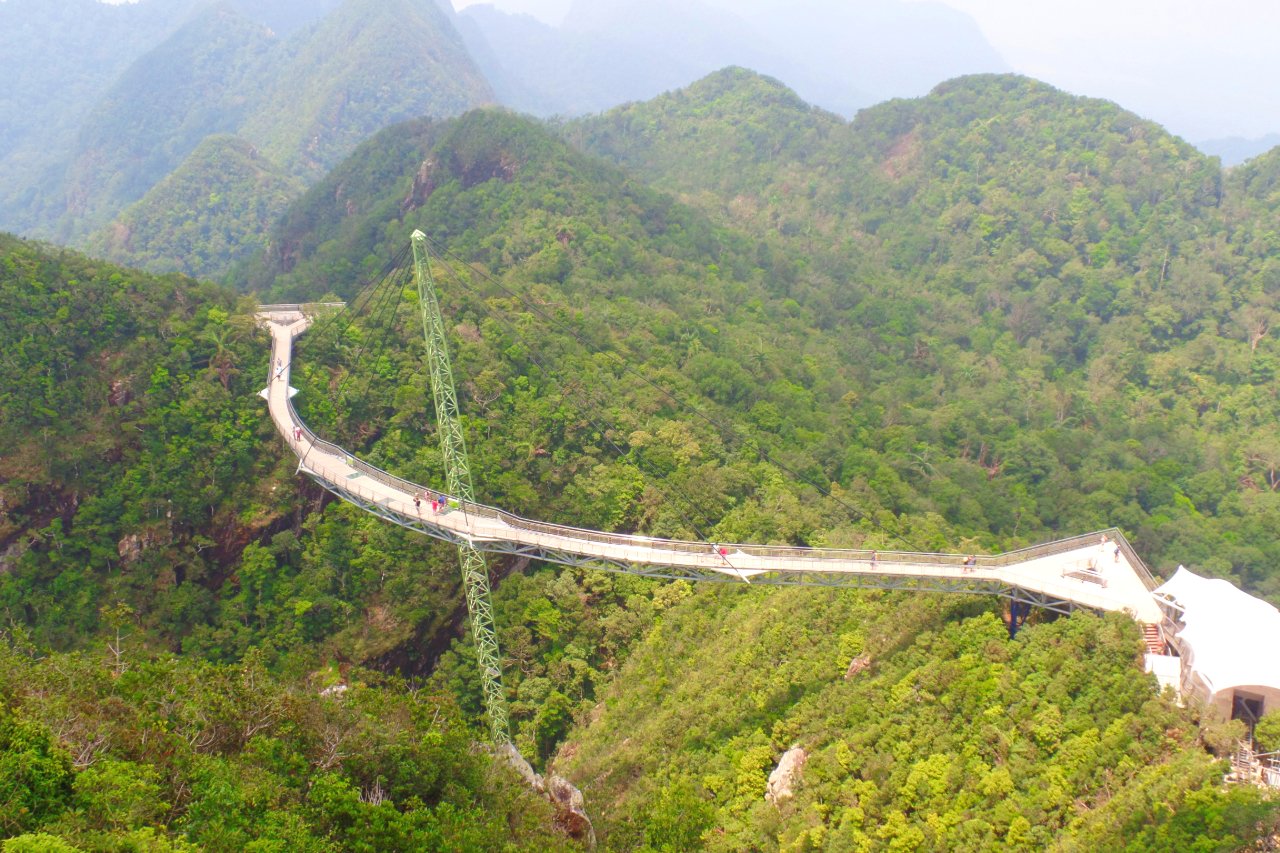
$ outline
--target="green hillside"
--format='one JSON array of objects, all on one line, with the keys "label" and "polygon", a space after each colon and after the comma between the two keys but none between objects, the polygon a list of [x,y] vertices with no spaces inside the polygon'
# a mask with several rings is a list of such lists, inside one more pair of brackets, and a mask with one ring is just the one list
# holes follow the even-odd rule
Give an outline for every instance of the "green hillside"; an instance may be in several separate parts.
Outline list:
[{"label": "green hillside", "polygon": [[[1270,200],[1267,164],[1237,178],[1118,108],[1013,77],[967,78],[841,124],[766,80],[731,70],[683,93],[559,129],[492,109],[391,127],[372,138],[292,206],[236,277],[268,299],[352,299],[358,319],[319,325],[299,339],[293,375],[299,409],[316,429],[386,469],[430,485],[442,481],[414,291],[394,281],[367,295],[416,227],[430,235],[479,499],[528,516],[586,527],[702,540],[988,552],[1119,524],[1160,575],[1182,562],[1275,598],[1280,591],[1267,433],[1276,420],[1275,346],[1266,313]],[[513,733],[523,754],[581,786],[605,849],[1234,849],[1276,830],[1280,809],[1248,788],[1222,788],[1223,754],[1239,733],[1157,694],[1130,620],[1041,614],[1010,641],[998,599],[692,585],[500,560],[491,563]],[[174,276],[158,278],[8,240],[0,275],[11,310],[0,322],[0,356],[28,381],[4,391],[0,605],[14,631],[59,654],[104,647],[120,622],[152,667],[171,649],[194,672],[259,659],[281,686],[398,670],[457,703],[463,719],[479,724],[480,704],[451,550],[323,497],[295,473],[256,396],[266,371],[266,337],[245,322],[252,301]],[[766,776],[793,745],[810,754],[791,800],[765,801]],[[507,816],[505,801],[478,792],[455,799]],[[345,790],[369,785],[352,751]],[[331,827],[335,847],[357,846]]]},{"label": "green hillside", "polygon": [[140,201],[126,209],[110,227],[92,236],[87,246],[88,251],[119,263],[159,271],[176,271],[203,278],[218,278],[230,265],[267,248],[266,234],[301,191],[303,186],[267,160],[247,142],[232,136],[210,136],[176,169],[154,186]]},{"label": "green hillside", "polygon": [[292,39],[268,73],[254,83],[262,95],[240,129],[240,134],[257,144],[267,157],[295,174],[314,181],[346,157],[357,144],[388,124],[424,116],[451,116],[491,100],[491,92],[444,13],[433,0],[348,0],[302,37]]},{"label": "green hillside", "polygon": [[[1267,192],[1263,161],[1225,185],[1214,161],[1110,103],[1075,98],[1021,77],[973,77],[946,84],[926,98],[867,109],[847,129],[822,131],[823,119],[776,95],[765,110],[734,111],[730,105],[772,85],[744,72],[725,72],[686,93],[615,111],[568,129],[569,138],[609,155],[723,221],[758,234],[775,287],[785,287],[820,323],[845,330],[848,358],[859,366],[861,398],[853,414],[864,429],[842,472],[880,483],[879,495],[915,491],[910,506],[933,509],[954,523],[971,517],[974,530],[1015,530],[1038,537],[1119,523],[1157,566],[1194,565],[1277,597],[1274,505],[1269,477],[1277,350],[1269,336],[1254,337],[1275,317],[1266,232],[1255,219]],[[711,148],[748,162],[721,171]],[[762,128],[773,128],[774,142],[755,148]],[[688,137],[687,158],[665,139]]]},{"label": "green hillside", "polygon": [[[1223,765],[1204,752],[1192,717],[1169,697],[1157,697],[1135,663],[1140,644],[1133,622],[1116,614],[1101,620],[1084,614],[1023,630],[1015,643],[985,604],[951,599],[787,591],[773,594],[701,595],[696,606],[671,608],[660,620],[561,751],[557,764],[582,784],[607,848],[651,850],[1129,850],[1234,849],[1277,821],[1277,805],[1250,788],[1219,789]],[[785,751],[798,747],[808,753],[792,797],[772,804],[763,797],[767,777]]]},{"label": "green hillside", "polygon": [[[171,199],[176,184],[187,184],[208,165],[208,152],[196,150],[207,138],[231,133],[249,141],[270,166],[257,167],[287,175],[301,187],[318,180],[366,138],[389,124],[423,116],[450,116],[492,100],[490,88],[466,52],[447,14],[432,0],[331,0],[306,6],[293,0],[272,0],[267,4],[219,3],[186,10],[167,34],[152,32],[167,16],[153,11],[154,2],[138,10],[156,43],[134,50],[127,64],[111,71],[109,83],[84,95],[74,116],[58,114],[57,134],[27,133],[46,141],[39,152],[26,152],[22,128],[0,132],[0,173],[12,177],[0,194],[0,226],[98,251],[110,241],[116,258],[142,264],[154,271],[177,269],[216,275],[261,245],[253,240],[204,243],[204,258],[196,262],[181,251],[190,243],[191,199],[182,200],[170,223],[145,213],[158,199],[143,202],[142,211],[122,212],[180,169],[184,172],[159,191],[159,200]],[[254,224],[247,211],[279,212],[281,182],[223,181],[218,191],[235,212],[237,238]],[[144,251],[123,254],[120,241],[137,230],[139,214],[150,220],[143,226]],[[58,28],[37,29],[49,53],[57,53]],[[37,15],[24,4],[12,14],[20,24]],[[5,136],[13,135],[16,149],[6,160]]]},{"label": "green hillside", "polygon": [[[109,5],[93,0],[67,0],[53,4],[38,0],[6,0],[0,6],[0,78],[6,82],[0,90],[0,113],[6,118],[0,125],[0,229],[15,230],[46,226],[61,213],[43,193],[59,181],[73,150],[80,124],[132,63],[174,33],[201,3],[196,0]],[[53,61],[51,57],[74,58],[74,61]]]},{"label": "green hillside", "polygon": [[[847,257],[790,249],[784,232],[762,244],[561,149],[528,122],[494,113],[470,115],[450,126],[393,129],[361,153],[385,183],[353,163],[340,207],[320,187],[294,211],[276,242],[299,250],[271,276],[280,296],[301,297],[336,289],[418,226],[538,302],[568,313],[590,339],[738,425],[791,468],[838,485],[861,519],[623,377],[609,359],[577,352],[545,319],[471,275],[487,306],[463,289],[447,295],[465,394],[474,404],[470,440],[482,499],[559,522],[709,539],[934,548],[1006,547],[1122,521],[1162,572],[1204,542],[1196,568],[1232,572],[1254,588],[1273,589],[1267,494],[1223,469],[1249,461],[1231,448],[1255,423],[1244,417],[1224,438],[1190,412],[1154,403],[1171,392],[1164,375],[1113,373],[1114,339],[1134,328],[1064,290],[1051,276],[1005,286],[1036,294],[1084,336],[1059,356],[1040,334],[1018,336],[1007,306],[982,302],[948,279],[899,272],[891,252],[869,233]],[[1063,676],[1097,683],[1106,700],[1058,677],[1063,651],[1028,652],[1026,675],[983,674],[1000,634],[993,604],[960,605],[876,596],[713,592],[560,570],[507,578],[495,593],[504,650],[521,666],[508,674],[513,716],[525,754],[546,756],[583,786],[612,845],[680,848],[696,839],[732,850],[762,836],[823,846],[843,820],[847,843],[945,845],[957,820],[970,822],[962,846],[1038,846],[1051,837],[1114,845],[1143,832],[1147,845],[1228,832],[1213,813],[1246,836],[1266,811],[1243,792],[1220,800],[1211,783],[1219,771],[1195,740],[1169,736],[1168,727],[1195,730],[1187,713],[1157,702],[1137,668],[1134,628],[1079,620],[1034,628],[1025,643],[1056,648],[1079,631],[1067,656],[1084,667]],[[904,797],[901,771],[861,772],[867,802],[841,800],[892,826],[878,835],[828,806],[838,780],[917,726],[919,761],[971,748],[965,721],[989,708],[1013,734],[1007,747],[1030,762],[1010,788],[993,789],[985,801],[951,800],[1006,759],[942,767],[936,813]],[[313,387],[307,417],[350,444],[367,444],[378,462],[428,482],[435,455],[406,425],[426,415],[424,395],[396,393],[408,377],[395,341],[412,340],[412,313],[384,344],[372,382],[350,384],[337,411]],[[893,684],[939,677],[906,648],[952,631],[974,637],[939,658],[970,655],[954,677],[1038,679],[1053,701],[1010,710],[1014,697],[995,685],[981,707],[929,699],[878,740],[840,739],[855,724],[832,709],[882,706]],[[777,814],[759,801],[765,777],[788,739],[826,755],[855,750],[814,783],[813,811]],[[1268,382],[1250,373],[1245,340],[1215,336],[1232,360],[1219,379],[1240,400],[1261,400]],[[1149,333],[1133,350],[1158,365],[1194,358],[1205,342]],[[1126,808],[1158,795],[1183,818],[1124,824],[1104,809],[1113,795]],[[436,670],[479,713],[463,644]],[[886,672],[837,690],[832,681],[867,644]],[[1149,179],[1174,197],[1201,178],[1173,150],[1169,166]],[[1106,116],[1112,108],[1039,89],[1047,114],[1071,106]],[[1084,747],[1128,726],[1147,722],[1112,753]],[[1037,717],[1076,720],[1043,744],[1032,734]],[[1214,206],[1188,189],[1187,215],[1219,216]],[[1061,744],[1089,760],[1061,779]],[[953,105],[924,103],[913,108],[943,126]],[[974,265],[993,262],[960,243],[945,248]],[[977,80],[954,98],[980,98],[990,81]],[[1051,773],[1060,791],[1045,801],[1041,773]],[[561,391],[582,375],[596,392]],[[1119,768],[1117,755],[1130,750],[1145,758]],[[399,175],[376,152],[404,157]],[[550,350],[559,384],[543,380]],[[837,652],[821,640],[849,636]],[[324,381],[341,383],[350,361]]]},{"label": "green hillside", "polygon": [[232,666],[166,656],[151,659],[133,647],[128,632],[105,650],[49,655],[10,637],[0,639],[0,832],[5,851],[109,851],[286,850],[292,851],[383,850],[575,850],[554,827],[551,806],[473,745],[467,728],[449,699],[408,689],[403,683],[372,673],[351,672],[352,688],[336,696],[322,679],[287,679],[272,675],[255,654]]},{"label": "green hillside", "polygon": [[164,176],[172,171],[210,134],[233,132],[243,121],[247,105],[246,94],[257,87],[256,79],[268,71],[263,59],[278,43],[267,29],[239,15],[227,6],[212,6],[192,18],[169,39],[133,64],[87,117],[79,130],[75,155],[58,196],[67,200],[58,234],[64,239],[82,237],[128,204],[139,199]]},{"label": "green hillside", "polygon": [[[352,535],[368,544],[390,533],[335,507],[325,513],[313,489],[298,489],[255,394],[266,374],[267,352],[245,319],[253,304],[227,291],[174,276],[161,278],[0,236],[0,287],[7,309],[0,321],[0,358],[16,380],[0,387],[0,613],[0,835],[7,849],[78,850],[303,849],[556,849],[565,844],[546,803],[474,748],[473,733],[451,699],[348,664],[358,649],[405,642],[416,629],[451,618],[453,583],[422,543],[392,534],[387,557],[401,568],[365,563],[406,612],[375,601],[381,596],[349,574]],[[321,589],[328,582],[354,593],[369,606],[369,623]],[[326,652],[313,645],[343,628],[355,629]],[[350,688],[337,699],[320,692],[339,685]]]}]

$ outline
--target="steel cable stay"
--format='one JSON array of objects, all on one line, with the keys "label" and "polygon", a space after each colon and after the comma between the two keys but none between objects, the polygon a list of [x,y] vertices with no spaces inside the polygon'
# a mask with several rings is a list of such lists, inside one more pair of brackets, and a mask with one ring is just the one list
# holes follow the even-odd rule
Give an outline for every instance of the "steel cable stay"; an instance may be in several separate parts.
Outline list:
[{"label": "steel cable stay", "polygon": [[[315,330],[300,341],[295,348],[298,352],[319,353],[326,336],[331,329],[336,329],[332,344],[335,349],[357,319],[364,314],[375,296],[379,296],[389,276],[401,269],[408,252],[406,248],[385,264],[376,278],[371,278],[357,293],[353,298],[316,325]],[[308,358],[304,370],[304,380],[307,385],[312,385],[320,359]],[[288,368],[292,368],[292,356]]]},{"label": "steel cable stay", "polygon": [[597,408],[595,401],[587,398],[582,385],[565,383],[558,379],[535,353],[532,343],[519,329],[516,324],[501,311],[487,304],[482,294],[447,264],[443,264],[439,267],[444,270],[449,280],[477,296],[477,302],[485,315],[499,322],[524,346],[528,358],[538,369],[544,378],[553,384],[562,401],[569,402],[569,393],[574,394],[579,414],[588,420],[596,431],[614,452],[619,460],[633,459],[641,473],[655,490],[665,499],[668,494],[667,489],[672,490],[679,498],[675,503],[677,511],[699,540],[707,541],[707,535],[693,519],[694,503],[687,493],[675,483],[668,484],[666,488],[657,484],[658,475],[649,468],[641,453],[623,450],[609,435],[610,427],[590,413]]},{"label": "steel cable stay", "polygon": [[[407,249],[397,255],[398,264],[385,266],[379,278],[366,285],[357,298],[361,300],[327,319],[331,322],[326,328],[337,329],[332,343],[336,355],[340,343],[360,319],[367,318],[369,322],[339,383],[332,391],[332,397],[336,403],[346,402],[348,385],[357,374],[371,340],[376,338],[376,353],[380,353],[394,324],[395,313],[403,297],[404,280],[407,274],[403,260],[408,253]],[[309,358],[304,369],[305,385],[314,385],[315,371],[319,368],[319,358]],[[340,329],[331,321],[344,314],[345,322]],[[375,336],[374,332],[380,325],[383,332]],[[314,346],[309,352],[319,353]]]},{"label": "steel cable stay", "polygon": [[[347,370],[334,394],[340,402],[346,400],[345,391],[347,384],[358,372],[371,341],[375,342],[373,361],[380,355],[391,332],[394,328],[396,313],[403,297],[403,283],[400,278],[404,270],[395,270],[385,278],[380,286],[382,292],[377,304],[370,310],[368,317],[369,321]],[[365,386],[366,392],[370,381],[366,378]],[[381,326],[381,334],[375,333]]]},{"label": "steel cable stay", "polygon": [[391,274],[403,269],[410,250],[404,247],[384,264],[376,277],[371,277],[341,309],[332,313],[321,322],[317,324],[310,334],[296,345],[295,349],[308,352],[315,350],[326,334],[341,321],[344,326],[336,336],[339,340],[356,318],[362,314],[374,295],[383,285]]},{"label": "steel cable stay", "polygon": [[637,370],[622,355],[610,350],[598,350],[579,332],[563,322],[523,295],[510,289],[495,276],[446,249],[427,243],[434,256],[448,258],[477,274],[511,298],[517,300],[530,311],[575,340],[589,352],[595,352],[615,359],[623,373],[630,375],[668,400],[711,426],[725,439],[727,446],[754,447],[758,457],[782,471],[795,481],[813,488],[842,507],[853,518],[865,521],[912,551],[915,546],[902,535],[901,529],[891,530],[879,521],[873,514],[862,510],[774,457],[757,441],[739,431],[737,427],[722,421]]}]

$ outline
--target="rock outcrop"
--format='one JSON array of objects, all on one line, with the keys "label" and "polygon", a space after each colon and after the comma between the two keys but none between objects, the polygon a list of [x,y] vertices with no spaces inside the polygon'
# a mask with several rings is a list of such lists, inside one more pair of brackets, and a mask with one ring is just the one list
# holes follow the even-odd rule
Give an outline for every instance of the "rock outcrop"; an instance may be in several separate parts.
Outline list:
[{"label": "rock outcrop", "polygon": [[765,797],[766,801],[777,807],[784,801],[794,796],[794,785],[799,781],[802,769],[808,758],[806,751],[797,745],[784,753],[775,769],[768,778]]},{"label": "rock outcrop", "polygon": [[590,850],[596,847],[594,828],[585,810],[585,801],[580,791],[564,778],[554,774],[544,777],[536,773],[512,743],[499,747],[498,751],[529,785],[547,797],[556,809],[556,823],[570,836],[585,843]]}]

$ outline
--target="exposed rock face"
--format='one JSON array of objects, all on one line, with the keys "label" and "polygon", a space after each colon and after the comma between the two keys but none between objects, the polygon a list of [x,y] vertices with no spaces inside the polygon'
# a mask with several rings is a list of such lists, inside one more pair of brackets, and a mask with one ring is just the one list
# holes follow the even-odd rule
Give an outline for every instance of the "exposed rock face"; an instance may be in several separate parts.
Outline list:
[{"label": "exposed rock face", "polygon": [[557,822],[569,835],[586,843],[589,848],[594,849],[596,842],[593,825],[585,811],[584,798],[580,791],[565,779],[557,775],[549,775],[544,782],[544,792],[555,806],[557,811]]},{"label": "exposed rock face", "polygon": [[[111,381],[108,392],[108,405],[112,407],[117,407],[125,405],[133,399],[131,386],[132,376],[127,377],[117,378]],[[121,241],[120,245],[125,245],[125,241]]]},{"label": "exposed rock face", "polygon": [[437,186],[436,174],[438,165],[434,159],[429,157],[422,162],[414,176],[413,182],[410,192],[401,202],[401,210],[405,212],[416,209],[424,205]]},{"label": "exposed rock face", "polygon": [[863,653],[854,658],[851,662],[844,676],[846,680],[868,668],[871,663],[871,659],[870,655]]},{"label": "exposed rock face", "polygon": [[794,796],[794,784],[799,781],[802,769],[807,760],[807,754],[805,750],[797,746],[790,749],[782,755],[778,765],[768,778],[765,797],[768,802],[776,807],[783,801],[789,799]]},{"label": "exposed rock face", "polygon": [[122,563],[126,565],[133,563],[140,557],[149,543],[141,536],[137,534],[128,534],[118,542],[118,554]]},{"label": "exposed rock face", "polygon": [[589,849],[594,849],[597,844],[593,826],[585,810],[585,801],[580,791],[564,778],[553,774],[546,777],[537,774],[512,743],[499,747],[498,751],[532,788],[545,795],[555,807],[557,824],[570,836],[585,843]]},{"label": "exposed rock face", "polygon": [[[153,527],[137,533],[126,534],[117,544],[117,550],[122,566],[128,566],[142,557],[145,552],[154,547],[168,544],[172,539],[164,531]],[[182,580],[180,568],[178,580]]]},{"label": "exposed rock face", "polygon": [[27,549],[27,544],[23,541],[14,542],[0,553],[0,575],[8,574],[16,565],[19,558],[24,554]]},{"label": "exposed rock face", "polygon": [[535,772],[529,763],[523,757],[513,744],[509,743],[499,746],[497,751],[501,757],[505,758],[508,762],[531,787],[539,791],[543,791],[543,781],[541,776]]}]

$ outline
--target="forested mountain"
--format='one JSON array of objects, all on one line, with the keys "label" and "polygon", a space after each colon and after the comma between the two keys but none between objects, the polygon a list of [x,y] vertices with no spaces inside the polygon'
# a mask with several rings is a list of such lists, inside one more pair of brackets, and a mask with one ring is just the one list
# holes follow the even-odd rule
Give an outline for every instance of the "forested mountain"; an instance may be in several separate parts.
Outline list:
[{"label": "forested mountain", "polygon": [[[17,381],[0,384],[0,602],[6,627],[0,638],[0,833],[18,850],[363,849],[557,849],[567,842],[552,825],[551,808],[477,750],[451,698],[408,688],[394,677],[356,670],[310,651],[286,665],[268,645],[239,657],[245,645],[231,641],[224,653],[209,639],[227,630],[210,623],[224,596],[237,610],[232,627],[251,631],[279,593],[301,619],[329,610],[323,597],[303,609],[275,560],[309,562],[306,529],[322,521],[313,492],[297,490],[253,393],[266,374],[266,357],[233,293],[176,277],[158,278],[0,236],[0,288],[7,309],[0,321],[0,358]],[[301,651],[320,636],[296,622],[283,645]],[[401,564],[422,566],[421,543],[402,542],[411,554]],[[442,581],[434,604],[448,609],[451,583]],[[207,638],[190,645],[196,628]]]},{"label": "forested mountain", "polygon": [[[120,90],[119,81],[141,57],[160,47],[193,17],[214,6],[206,0],[149,0],[113,5],[94,0],[48,3],[41,0],[8,0],[0,5],[0,78],[8,82],[0,96],[6,120],[0,131],[0,226],[12,229],[45,228],[62,213],[57,208],[69,161],[75,157],[84,122],[106,98],[132,98],[133,92]],[[223,0],[217,7],[232,10],[285,38],[330,10],[339,0]],[[143,152],[152,157],[175,156],[162,139],[162,151]],[[145,88],[156,85],[143,74],[137,81]],[[110,122],[99,110],[95,123]],[[76,61],[60,61],[51,57],[74,57]],[[191,44],[199,53],[207,46]],[[220,89],[217,79],[208,81]]]},{"label": "forested mountain", "polygon": [[81,236],[87,229],[109,220],[117,211],[136,200],[179,165],[208,135],[233,132],[242,124],[251,105],[246,94],[260,87],[261,76],[270,68],[264,59],[278,41],[266,27],[248,20],[228,6],[211,6],[195,15],[170,38],[132,64],[82,124],[63,188],[50,201],[48,216],[62,222],[60,237]]},{"label": "forested mountain", "polygon": [[[282,0],[259,7],[249,3],[190,4],[189,16],[176,30],[134,57],[106,91],[97,90],[66,108],[59,137],[38,170],[20,149],[12,156],[13,184],[0,210],[0,226],[82,244],[192,156],[198,159],[184,170],[189,174],[204,168],[206,153],[194,153],[208,136],[230,133],[246,138],[275,168],[303,182],[313,181],[346,156],[358,142],[385,125],[422,115],[449,116],[492,99],[490,89],[469,58],[446,13],[432,0],[345,0],[310,6]],[[224,271],[242,252],[225,252],[218,232],[160,236],[156,246],[203,240],[197,247],[204,260],[194,267],[184,258],[144,253],[134,257],[156,269],[191,268],[209,276]],[[246,211],[276,207],[271,194],[233,198],[231,208]],[[226,192],[252,192],[255,182],[226,183]],[[257,223],[248,217],[230,227],[249,234]],[[43,44],[57,41],[56,28],[42,31]],[[152,22],[153,2],[136,13]],[[42,20],[33,11],[20,20]],[[114,230],[129,229],[129,222],[118,222]]]},{"label": "forested mountain", "polygon": [[[1189,222],[1233,229],[1214,163],[1111,104],[1075,99],[1020,78],[972,78],[944,86],[924,101],[890,104],[847,126],[755,76],[730,71],[681,94],[566,129],[570,139],[616,131],[615,148],[670,167],[649,177],[691,176],[690,198],[720,225],[563,152],[520,121],[493,115],[387,131],[297,208],[272,242],[297,248],[257,281],[292,299],[348,290],[356,258],[387,256],[405,231],[419,226],[540,304],[556,306],[588,337],[730,419],[793,469],[836,483],[864,517],[818,497],[742,446],[624,380],[614,362],[565,349],[554,327],[479,276],[449,298],[465,391],[481,413],[470,437],[482,498],[539,518],[708,539],[927,548],[1005,547],[1120,521],[1161,572],[1183,561],[1275,595],[1272,492],[1250,448],[1273,411],[1266,335],[1251,346],[1231,313],[1266,289],[1250,277],[1244,246],[1231,255],[1241,278],[1183,318],[1201,247]],[[1221,800],[1199,746],[1167,734],[1191,721],[1139,685],[1132,625],[1081,620],[1035,628],[1007,658],[991,606],[809,593],[704,592],[679,585],[650,598],[643,583],[562,571],[506,578],[496,597],[520,741],[526,752],[544,757],[576,719],[555,762],[583,786],[611,845],[742,848],[763,837],[824,847],[1040,848],[1053,838],[1075,846],[1179,847],[1199,835],[1246,834],[1268,810],[1238,791]],[[406,425],[427,417],[425,397],[396,392],[407,370],[383,349],[377,376],[334,409],[313,386],[307,416],[350,444],[368,440],[371,423],[387,422],[369,450],[380,463],[425,480],[436,455]],[[760,800],[764,778],[782,750],[798,743],[814,754],[814,790],[780,813]],[[1185,405],[1182,363],[1223,394],[1218,409]],[[465,644],[443,658],[436,675],[462,686],[470,664]],[[1158,263],[1098,245],[1141,246],[1128,232],[1162,242]],[[897,701],[903,710],[872,733],[861,713]],[[880,669],[846,684],[837,676],[864,654]],[[1132,818],[1166,796],[1177,819]],[[1000,744],[963,722],[981,717],[1009,735]],[[1063,180],[1065,197],[1015,196]],[[966,680],[970,664],[992,682],[975,693]],[[1197,361],[1211,346],[1221,354],[1213,374]],[[998,770],[983,798],[962,797]],[[1125,279],[1127,302],[1101,299]],[[1026,270],[1034,246],[1054,254]],[[568,377],[589,377],[585,397]]]},{"label": "forested mountain", "polygon": [[[479,499],[538,519],[696,540],[989,552],[1118,523],[1160,574],[1182,562],[1276,597],[1276,482],[1267,452],[1276,414],[1270,249],[1275,163],[1266,158],[1224,179],[1216,163],[1112,104],[1076,98],[1016,76],[967,77],[843,122],[760,76],[732,69],[670,96],[557,128],[495,110],[400,125],[376,134],[289,209],[240,278],[266,299],[350,298],[363,310],[302,335],[293,365],[298,405],[313,426],[380,466],[427,484],[442,480],[414,292],[395,279],[367,297],[415,227],[431,236]],[[60,696],[117,709],[108,741],[123,781],[78,778],[39,795],[40,818],[4,832],[46,831],[88,846],[93,831],[134,832],[149,824],[214,847],[196,796],[227,779],[245,841],[274,809],[263,843],[294,827],[343,850],[374,825],[405,833],[470,807],[485,833],[520,808],[506,785],[401,783],[431,762],[430,743],[411,746],[408,719],[445,727],[443,762],[467,778],[450,701],[472,722],[481,710],[451,550],[333,502],[297,477],[255,394],[266,377],[266,338],[244,322],[252,301],[177,277],[156,278],[7,239],[0,264],[0,357],[24,382],[0,389],[3,515],[0,602],[9,630],[0,756],[36,754],[62,768],[89,739],[60,725]],[[1129,619],[1038,615],[1011,641],[998,599],[685,584],[502,560],[491,565],[513,732],[523,754],[581,786],[605,849],[1233,849],[1277,830],[1280,810],[1253,790],[1219,785],[1234,732],[1159,694],[1140,666],[1141,640]],[[154,699],[152,682],[244,684],[262,673],[293,714],[263,741],[248,734],[248,700],[192,726],[186,699]],[[128,750],[126,732],[155,734],[139,708],[165,708],[167,732],[187,740],[196,781]],[[102,791],[149,791],[160,779],[165,821],[144,810],[102,827]],[[766,776],[792,746],[809,756],[790,798],[765,801]],[[308,721],[329,713],[359,717],[381,739],[354,741]],[[111,676],[121,631],[142,685]],[[352,705],[327,705],[314,693],[331,683],[351,686]],[[511,845],[550,845],[537,819]],[[421,680],[415,693],[368,670],[398,671]],[[406,756],[394,776],[382,756]]]},{"label": "forested mountain", "polygon": [[[764,247],[803,245],[806,262],[787,281],[800,303],[814,305],[822,322],[860,331],[848,346],[860,368],[861,401],[881,422],[865,424],[873,455],[845,463],[894,494],[906,480],[925,488],[919,503],[956,522],[970,514],[982,529],[1087,529],[1118,521],[1158,565],[1195,564],[1277,597],[1273,455],[1275,341],[1268,335],[1277,308],[1268,232],[1271,160],[1263,159],[1226,185],[1215,161],[1112,104],[1071,97],[1020,77],[974,77],[948,83],[923,100],[892,102],[863,112],[847,129],[797,103],[774,83],[730,70],[683,92],[570,126],[568,135],[729,222],[758,234]],[[846,315],[832,312],[838,293],[852,306]],[[670,139],[687,139],[686,155]]]},{"label": "forested mountain", "polygon": [[176,271],[203,278],[213,278],[225,271],[227,264],[242,260],[266,249],[269,230],[304,189],[302,181],[287,174],[246,141],[233,136],[210,136],[176,169],[154,186],[141,200],[128,208],[110,225],[90,238],[86,250],[117,262],[160,271]]},{"label": "forested mountain", "polygon": [[316,179],[345,158],[358,143],[386,125],[421,116],[450,116],[492,99],[491,90],[470,59],[446,15],[434,0],[346,0],[303,38],[292,40],[274,67],[255,82],[264,95],[243,124],[242,135],[259,145],[267,156],[301,177]]}]

